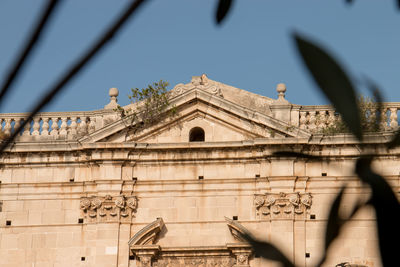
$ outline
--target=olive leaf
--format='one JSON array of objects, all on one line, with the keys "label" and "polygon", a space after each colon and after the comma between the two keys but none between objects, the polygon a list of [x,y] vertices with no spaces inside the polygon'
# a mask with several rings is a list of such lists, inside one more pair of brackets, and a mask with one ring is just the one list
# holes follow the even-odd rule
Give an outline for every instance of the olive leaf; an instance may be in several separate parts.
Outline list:
[{"label": "olive leaf", "polygon": [[232,4],[233,0],[219,0],[219,1],[216,12],[216,23],[219,24],[222,22],[230,10],[230,9],[232,6]]},{"label": "olive leaf", "polygon": [[335,59],[320,47],[308,40],[295,33],[294,36],[298,50],[302,58],[304,63],[314,79],[314,80],[333,105],[336,111],[340,113],[344,122],[352,133],[356,136],[358,140],[362,141],[362,135],[360,115],[359,109],[357,103],[354,87],[347,74]]},{"label": "olive leaf", "polygon": [[371,203],[375,209],[379,241],[379,247],[383,266],[393,266],[393,263],[398,262],[398,248],[394,245],[400,238],[400,205],[395,195],[390,186],[383,177],[373,172],[371,168],[372,157],[363,157],[358,159],[356,165],[356,172],[360,179],[371,187],[372,193],[370,204]]},{"label": "olive leaf", "polygon": [[345,186],[343,186],[331,206],[328,218],[325,234],[325,238],[324,253],[318,265],[316,266],[321,266],[324,262],[326,258],[328,249],[333,240],[338,236],[343,225],[345,221],[339,214],[339,210],[343,195],[345,188]]}]

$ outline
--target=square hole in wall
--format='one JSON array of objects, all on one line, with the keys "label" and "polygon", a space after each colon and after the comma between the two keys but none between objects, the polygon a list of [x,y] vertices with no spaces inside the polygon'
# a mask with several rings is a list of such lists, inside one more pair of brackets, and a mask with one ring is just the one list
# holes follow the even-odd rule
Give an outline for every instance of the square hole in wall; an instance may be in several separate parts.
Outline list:
[{"label": "square hole in wall", "polygon": [[81,224],[85,221],[84,220],[83,218],[79,218],[78,221],[79,224]]},{"label": "square hole in wall", "polygon": [[198,176],[199,181],[200,180],[203,180],[204,178],[204,176]]},{"label": "square hole in wall", "polygon": [[132,177],[133,182],[134,181],[137,181],[137,177]]},{"label": "square hole in wall", "polygon": [[81,257],[81,261],[85,261],[85,257]]},{"label": "square hole in wall", "polygon": [[311,218],[312,220],[316,219],[316,218],[315,214],[311,214],[310,216],[310,220]]},{"label": "square hole in wall", "polygon": [[256,174],[255,176],[256,178],[260,178],[260,174]]},{"label": "square hole in wall", "polygon": [[133,255],[129,255],[129,260],[134,260],[135,258],[135,256]]},{"label": "square hole in wall", "polygon": [[74,182],[74,178],[70,178],[69,180],[70,182]]},{"label": "square hole in wall", "polygon": [[310,258],[310,253],[305,253],[305,257],[308,258]]},{"label": "square hole in wall", "polygon": [[6,220],[6,224],[7,226],[11,226],[11,220]]},{"label": "square hole in wall", "polygon": [[232,219],[234,220],[238,220],[238,216],[233,216]]},{"label": "square hole in wall", "polygon": [[320,174],[323,176],[327,176],[327,173],[324,172]]}]

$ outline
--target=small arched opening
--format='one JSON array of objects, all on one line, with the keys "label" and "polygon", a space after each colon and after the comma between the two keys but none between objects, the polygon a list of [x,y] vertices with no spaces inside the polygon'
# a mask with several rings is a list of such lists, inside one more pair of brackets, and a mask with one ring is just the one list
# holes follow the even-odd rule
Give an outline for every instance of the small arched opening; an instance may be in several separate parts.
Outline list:
[{"label": "small arched opening", "polygon": [[189,133],[189,142],[204,142],[205,140],[205,133],[203,129],[199,127],[195,127],[191,129]]}]

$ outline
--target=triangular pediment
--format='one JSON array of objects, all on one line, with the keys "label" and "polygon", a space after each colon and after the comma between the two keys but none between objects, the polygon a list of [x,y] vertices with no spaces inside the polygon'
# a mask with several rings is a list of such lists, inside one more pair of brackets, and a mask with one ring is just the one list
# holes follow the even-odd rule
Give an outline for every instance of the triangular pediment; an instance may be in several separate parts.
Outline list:
[{"label": "triangular pediment", "polygon": [[252,140],[259,138],[306,138],[310,137],[310,133],[296,127],[291,126],[285,122],[275,119],[270,115],[253,110],[228,100],[216,91],[193,87],[174,95],[170,102],[171,106],[175,106],[177,112],[177,116],[167,116],[155,124],[146,127],[137,131],[131,131],[131,119],[126,117],[116,121],[89,135],[82,138],[79,142],[127,142],[160,143],[170,143],[189,142],[189,131],[195,127],[200,127],[205,131],[205,142],[237,141]]}]

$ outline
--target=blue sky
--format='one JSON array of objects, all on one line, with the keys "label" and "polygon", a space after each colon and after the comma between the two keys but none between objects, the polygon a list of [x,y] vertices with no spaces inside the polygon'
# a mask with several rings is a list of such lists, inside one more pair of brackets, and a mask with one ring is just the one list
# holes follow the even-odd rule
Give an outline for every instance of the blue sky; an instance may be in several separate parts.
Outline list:
[{"label": "blue sky", "polygon": [[[314,84],[299,58],[291,34],[296,31],[320,42],[338,57],[356,81],[367,75],[380,85],[387,101],[400,101],[400,14],[393,1],[362,0],[349,6],[343,1],[323,1],[319,0],[295,1],[237,0],[232,11],[221,26],[216,26],[214,22],[215,0],[149,0],[113,40],[64,90],[44,111],[69,111],[101,109],[108,101],[108,88],[117,87],[120,92],[119,101],[121,105],[128,104],[127,96],[131,87],[144,87],[148,84],[161,79],[169,81],[171,85],[190,82],[191,76],[206,73],[209,78],[269,97],[276,98],[275,84],[283,82],[287,85],[287,99],[294,104],[313,105],[327,103]],[[28,112],[33,104],[63,72],[71,64],[85,51],[101,32],[129,2],[120,0],[66,0],[60,5],[42,40],[15,85],[11,94],[0,108],[0,112]],[[0,5],[0,79],[3,80],[7,69],[19,50],[45,1],[35,0],[1,0]],[[364,95],[369,93],[361,88]]]}]

